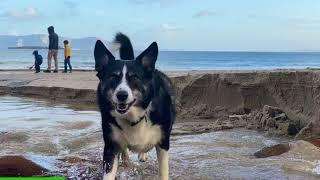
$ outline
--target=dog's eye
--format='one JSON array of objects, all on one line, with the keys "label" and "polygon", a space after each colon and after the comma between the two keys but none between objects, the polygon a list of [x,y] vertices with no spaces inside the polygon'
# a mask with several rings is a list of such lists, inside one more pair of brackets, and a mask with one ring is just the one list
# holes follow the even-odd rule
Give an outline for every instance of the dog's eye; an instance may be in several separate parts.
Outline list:
[{"label": "dog's eye", "polygon": [[109,75],[108,78],[109,79],[115,79],[119,78],[119,75],[115,73],[113,73]]},{"label": "dog's eye", "polygon": [[139,80],[140,79],[138,75],[134,74],[130,74],[132,75],[129,75],[129,78],[133,80]]}]

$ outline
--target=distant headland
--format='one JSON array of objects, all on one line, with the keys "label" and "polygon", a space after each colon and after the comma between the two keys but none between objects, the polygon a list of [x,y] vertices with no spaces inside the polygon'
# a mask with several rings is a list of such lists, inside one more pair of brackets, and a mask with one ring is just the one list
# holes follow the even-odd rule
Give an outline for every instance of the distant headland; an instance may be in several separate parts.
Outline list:
[{"label": "distant headland", "polygon": [[[18,46],[14,47],[8,47],[8,49],[48,49],[48,47],[42,46]],[[61,47],[59,47],[59,49],[64,49]]]}]

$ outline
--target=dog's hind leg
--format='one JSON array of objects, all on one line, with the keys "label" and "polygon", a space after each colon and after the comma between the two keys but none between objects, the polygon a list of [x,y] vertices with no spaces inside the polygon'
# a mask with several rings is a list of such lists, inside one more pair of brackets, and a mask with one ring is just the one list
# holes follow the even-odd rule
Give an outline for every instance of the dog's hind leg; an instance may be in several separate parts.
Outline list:
[{"label": "dog's hind leg", "polygon": [[168,151],[164,149],[159,146],[156,146],[157,156],[159,167],[159,179],[162,180],[168,180],[169,178],[169,158]]},{"label": "dog's hind leg", "polygon": [[141,162],[145,162],[147,159],[147,153],[139,153],[138,156],[139,161]]},{"label": "dog's hind leg", "polygon": [[121,156],[122,163],[124,166],[128,166],[129,164],[129,153],[127,147],[126,149],[122,151]]}]

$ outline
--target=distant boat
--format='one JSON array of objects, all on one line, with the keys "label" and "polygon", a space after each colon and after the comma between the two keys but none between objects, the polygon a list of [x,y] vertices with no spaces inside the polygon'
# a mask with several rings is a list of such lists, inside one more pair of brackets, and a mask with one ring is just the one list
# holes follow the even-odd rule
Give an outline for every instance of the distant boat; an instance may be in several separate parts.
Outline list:
[{"label": "distant boat", "polygon": [[[14,47],[8,47],[8,49],[48,49],[48,47],[42,46],[18,46]],[[61,47],[59,47],[59,49],[64,49]]]}]

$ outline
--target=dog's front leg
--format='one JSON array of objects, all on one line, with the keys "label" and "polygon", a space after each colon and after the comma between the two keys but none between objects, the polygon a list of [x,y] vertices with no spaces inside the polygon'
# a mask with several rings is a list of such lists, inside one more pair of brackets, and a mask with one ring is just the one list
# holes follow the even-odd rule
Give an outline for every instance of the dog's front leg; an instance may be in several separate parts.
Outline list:
[{"label": "dog's front leg", "polygon": [[113,180],[115,179],[118,166],[119,161],[119,157],[117,154],[113,159],[112,161],[107,161],[109,160],[104,161],[104,173],[103,180]]},{"label": "dog's front leg", "polygon": [[103,180],[113,180],[115,179],[118,166],[119,162],[119,152],[117,151],[113,151],[116,150],[107,146],[105,146],[104,152],[103,163],[104,171]]},{"label": "dog's front leg", "polygon": [[169,178],[169,163],[168,165],[169,158],[168,151],[164,149],[159,146],[156,146],[157,156],[159,167],[159,179],[162,180],[168,180]]}]

